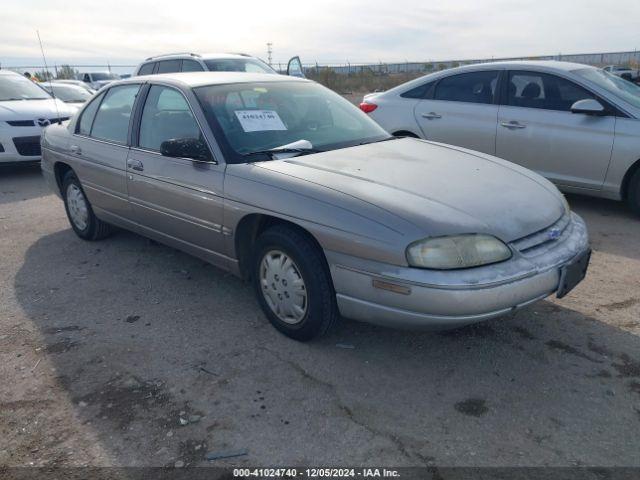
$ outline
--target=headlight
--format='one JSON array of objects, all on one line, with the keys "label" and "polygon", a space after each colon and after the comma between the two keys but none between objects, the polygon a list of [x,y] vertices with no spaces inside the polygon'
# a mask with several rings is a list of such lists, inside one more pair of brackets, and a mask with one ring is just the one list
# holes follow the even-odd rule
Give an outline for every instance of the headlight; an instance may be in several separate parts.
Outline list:
[{"label": "headlight", "polygon": [[501,241],[492,236],[480,234],[467,234],[454,236],[440,237],[416,241],[408,246],[406,254],[409,265],[414,267],[445,270],[467,268],[496,263],[509,259],[512,254],[511,250]]}]

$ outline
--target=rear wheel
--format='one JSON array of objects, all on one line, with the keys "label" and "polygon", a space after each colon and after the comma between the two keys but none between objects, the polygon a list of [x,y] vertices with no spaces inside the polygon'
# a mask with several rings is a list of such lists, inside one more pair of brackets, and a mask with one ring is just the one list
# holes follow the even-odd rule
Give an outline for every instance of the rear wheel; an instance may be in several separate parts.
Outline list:
[{"label": "rear wheel", "polygon": [[640,216],[640,168],[638,168],[632,176],[629,182],[627,200],[627,202],[634,213]]},{"label": "rear wheel", "polygon": [[321,250],[307,235],[294,228],[280,225],[271,228],[260,235],[256,243],[252,277],[258,300],[265,314],[274,327],[284,334],[296,340],[307,341],[323,334],[337,321],[338,313],[334,291],[327,265]]},{"label": "rear wheel", "polygon": [[109,235],[112,231],[112,226],[96,217],[78,179],[73,171],[68,171],[64,177],[62,191],[66,212],[70,223],[75,233],[81,238],[85,240],[99,240]]}]

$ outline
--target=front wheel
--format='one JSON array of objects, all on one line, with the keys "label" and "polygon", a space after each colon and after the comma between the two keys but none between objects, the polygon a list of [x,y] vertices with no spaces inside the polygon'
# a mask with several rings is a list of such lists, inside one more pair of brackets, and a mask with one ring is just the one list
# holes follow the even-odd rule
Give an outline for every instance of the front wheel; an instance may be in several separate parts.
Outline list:
[{"label": "front wheel", "polygon": [[629,206],[635,214],[640,215],[640,168],[635,171],[630,180],[628,188],[627,202]]},{"label": "front wheel", "polygon": [[253,266],[253,281],[257,296],[262,309],[272,325],[282,333],[296,340],[307,341],[323,334],[337,321],[338,315],[335,294],[327,265],[321,250],[307,235],[292,227],[279,225],[269,229],[259,236],[256,245]]},{"label": "front wheel", "polygon": [[69,221],[75,233],[81,238],[85,240],[99,240],[109,235],[112,231],[112,227],[96,217],[79,181],[74,172],[70,171],[64,177],[62,190],[65,208]]}]

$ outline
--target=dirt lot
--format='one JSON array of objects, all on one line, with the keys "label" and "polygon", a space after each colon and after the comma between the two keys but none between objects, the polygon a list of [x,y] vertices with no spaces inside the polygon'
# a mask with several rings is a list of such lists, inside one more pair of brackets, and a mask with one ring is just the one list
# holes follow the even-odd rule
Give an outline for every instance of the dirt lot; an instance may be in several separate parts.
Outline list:
[{"label": "dirt lot", "polygon": [[237,450],[248,453],[232,460],[217,460],[216,465],[535,465],[640,465],[640,221],[618,203],[572,196],[569,203],[588,221],[595,253],[588,278],[564,300],[548,299],[511,316],[453,332],[423,333],[396,331],[345,321],[330,336],[310,344],[298,344],[280,335],[266,322],[246,284],[194,258],[125,231],[97,244],[80,241],[70,230],[61,202],[47,190],[38,169],[0,170],[0,465],[201,465],[206,452]]}]

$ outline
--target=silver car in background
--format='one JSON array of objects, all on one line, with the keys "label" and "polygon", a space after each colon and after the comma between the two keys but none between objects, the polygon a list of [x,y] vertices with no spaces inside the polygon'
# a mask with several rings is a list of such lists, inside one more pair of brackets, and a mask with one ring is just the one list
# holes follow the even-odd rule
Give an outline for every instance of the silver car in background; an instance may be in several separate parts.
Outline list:
[{"label": "silver car in background", "polygon": [[551,61],[513,61],[465,66],[428,75],[401,85],[381,94],[372,94],[365,97],[360,107],[390,133],[401,136],[412,136],[463,147],[500,157],[535,171],[547,178],[564,191],[626,201],[634,211],[640,214],[640,87],[600,69],[580,64]]},{"label": "silver car in background", "polygon": [[451,328],[502,315],[552,294],[563,296],[584,278],[590,255],[587,228],[552,184],[535,173],[488,155],[416,139],[395,139],[341,96],[311,81],[278,75],[238,73],[182,73],[133,78],[112,84],[97,94],[67,126],[53,125],[44,131],[42,168],[49,185],[63,199],[72,228],[81,239],[97,240],[109,234],[114,224],[186,251],[246,279],[252,279],[262,309],[276,329],[297,340],[308,340],[326,331],[339,316],[391,326],[418,328]]}]

